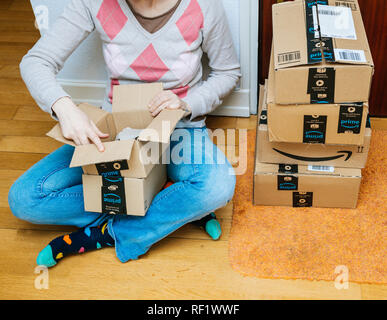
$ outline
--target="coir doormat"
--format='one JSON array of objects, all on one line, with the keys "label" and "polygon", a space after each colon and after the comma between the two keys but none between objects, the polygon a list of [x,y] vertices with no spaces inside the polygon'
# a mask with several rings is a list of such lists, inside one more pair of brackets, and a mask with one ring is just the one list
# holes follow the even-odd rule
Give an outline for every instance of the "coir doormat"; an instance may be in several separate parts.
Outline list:
[{"label": "coir doormat", "polygon": [[367,166],[363,171],[363,177],[358,205],[357,209],[330,209],[252,206],[255,131],[250,131],[248,137],[248,168],[246,174],[237,177],[237,185],[234,200],[234,210],[233,221],[229,244],[229,254],[232,267],[244,275],[276,279],[301,279],[334,281],[338,270],[347,270],[349,281],[361,283],[387,283],[387,257],[386,253],[387,237],[387,182],[386,169],[387,131],[373,131],[372,143]]}]

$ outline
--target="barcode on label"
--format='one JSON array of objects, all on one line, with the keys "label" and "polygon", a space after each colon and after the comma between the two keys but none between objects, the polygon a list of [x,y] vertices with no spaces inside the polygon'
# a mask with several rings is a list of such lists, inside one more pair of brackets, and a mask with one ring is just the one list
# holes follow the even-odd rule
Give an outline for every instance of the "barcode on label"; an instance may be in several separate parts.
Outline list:
[{"label": "barcode on label", "polygon": [[366,59],[365,54],[363,50],[357,50],[339,49],[334,49],[334,50],[336,61],[343,61],[362,62],[366,62]]},{"label": "barcode on label", "polygon": [[334,167],[330,166],[321,166],[313,165],[309,165],[308,168],[309,171],[313,171],[328,172],[333,173],[334,171]]},{"label": "barcode on label", "polygon": [[281,54],[278,54],[278,62],[279,64],[283,64],[300,61],[301,57],[301,55],[300,51],[296,51],[294,52],[285,53]]},{"label": "barcode on label", "polygon": [[332,10],[323,9],[319,9],[318,11],[319,15],[323,15],[336,16],[340,16],[342,13],[338,11]]},{"label": "barcode on label", "polygon": [[357,7],[355,3],[348,2],[342,1],[336,1],[335,4],[337,6],[342,6],[347,7],[352,9],[352,11],[357,11]]}]

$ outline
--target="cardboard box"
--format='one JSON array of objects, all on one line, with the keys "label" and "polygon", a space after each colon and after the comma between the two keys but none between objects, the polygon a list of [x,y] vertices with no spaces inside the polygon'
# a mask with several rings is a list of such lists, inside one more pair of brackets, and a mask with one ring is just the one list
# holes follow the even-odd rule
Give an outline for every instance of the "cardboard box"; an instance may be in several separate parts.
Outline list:
[{"label": "cardboard box", "polygon": [[[186,113],[182,110],[163,110],[157,117],[153,118],[147,107],[149,101],[157,94],[163,90],[162,83],[151,83],[153,84],[123,85],[114,87],[112,113],[90,105],[84,104],[78,106],[83,110],[102,132],[109,133],[109,138],[102,141],[106,150],[101,153],[94,144],[77,146],[71,141],[63,137],[59,124],[54,127],[47,135],[61,142],[74,146],[75,148],[70,167],[82,166],[84,173],[94,175],[119,175],[132,178],[145,178],[160,159],[169,144],[171,135],[179,121]],[[128,126],[134,129],[143,129],[138,138],[122,141],[115,141],[116,134]]]},{"label": "cardboard box", "polygon": [[270,142],[267,121],[266,91],[263,85],[261,90],[262,102],[259,109],[259,114],[257,128],[257,145],[258,161],[262,163],[269,163],[278,164],[282,163],[304,165],[317,165],[339,167],[360,168],[364,168],[366,164],[370,145],[372,132],[369,117],[367,118],[364,141],[364,145],[360,146],[348,145],[334,145],[314,144],[275,142]]},{"label": "cardboard box", "polygon": [[146,178],[127,178],[116,176],[108,177],[97,175],[83,175],[83,180],[84,202],[85,211],[112,214],[122,214],[138,216],[144,216],[149,208],[152,201],[155,196],[163,187],[167,180],[166,165],[155,165]]},{"label": "cardboard box", "polygon": [[343,208],[356,208],[361,180],[361,170],[349,168],[334,168],[317,166],[309,166],[262,164],[256,160],[254,179],[254,205],[282,206],[303,207],[320,207]]},{"label": "cardboard box", "polygon": [[275,103],[280,104],[344,103],[364,102],[369,100],[370,88],[374,69],[374,65],[359,7],[357,0],[318,0],[319,7],[318,11],[314,0],[299,0],[280,3],[273,5],[273,36],[275,75]]},{"label": "cardboard box", "polygon": [[274,76],[273,59],[271,59],[267,91],[267,98],[269,141],[274,142],[313,143],[339,145],[354,145],[363,146],[368,112],[368,104],[365,102],[349,104],[332,104],[280,105],[275,103],[276,99],[274,88]]}]

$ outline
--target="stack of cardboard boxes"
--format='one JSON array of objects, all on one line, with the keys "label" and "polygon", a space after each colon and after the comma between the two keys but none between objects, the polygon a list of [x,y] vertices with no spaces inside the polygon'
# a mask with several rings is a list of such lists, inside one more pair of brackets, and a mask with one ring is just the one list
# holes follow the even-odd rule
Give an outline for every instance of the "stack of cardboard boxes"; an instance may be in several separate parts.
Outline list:
[{"label": "stack of cardboard boxes", "polygon": [[[178,122],[185,115],[183,110],[163,110],[157,117],[153,118],[150,113],[147,106],[149,102],[155,95],[163,90],[161,82],[153,84],[127,85],[114,86],[112,113],[84,103],[79,106],[103,133],[109,133],[109,138],[102,141],[106,151],[100,153],[94,144],[77,146],[71,141],[63,137],[60,126],[56,125],[48,134],[52,138],[75,147],[70,167],[82,167],[84,173],[83,178],[84,201],[85,211],[113,214],[122,214],[140,216],[145,215],[154,197],[162,188],[167,181],[166,166],[162,162],[162,157],[169,145],[170,137]],[[134,129],[142,129],[136,139],[116,140],[116,136],[124,129],[128,127]]]},{"label": "stack of cardboard boxes", "polygon": [[366,164],[371,137],[371,131],[368,113],[368,101],[374,66],[357,0],[334,1],[330,0],[298,0],[273,5],[273,44],[268,81],[262,91],[261,105],[258,118],[256,160],[254,182],[254,205],[275,205],[299,207],[325,207],[356,208],[361,178],[361,170]]}]

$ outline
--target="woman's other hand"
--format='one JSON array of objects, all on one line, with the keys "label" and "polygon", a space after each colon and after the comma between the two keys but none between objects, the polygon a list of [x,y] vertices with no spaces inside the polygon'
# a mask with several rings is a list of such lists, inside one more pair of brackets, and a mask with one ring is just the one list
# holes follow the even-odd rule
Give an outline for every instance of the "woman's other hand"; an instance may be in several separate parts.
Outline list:
[{"label": "woman's other hand", "polygon": [[73,140],[76,145],[83,145],[90,144],[90,142],[94,143],[97,147],[99,151],[104,152],[104,147],[101,141],[101,138],[106,138],[110,135],[101,132],[82,110],[77,107],[69,97],[65,97],[58,100],[52,107],[53,112],[55,113],[59,121],[63,136],[67,139]]},{"label": "woman's other hand", "polygon": [[187,114],[191,113],[190,107],[189,107],[187,103],[182,100],[174,93],[170,90],[164,90],[153,98],[150,102],[148,107],[153,117],[155,117],[164,109],[181,109],[187,112]]}]

